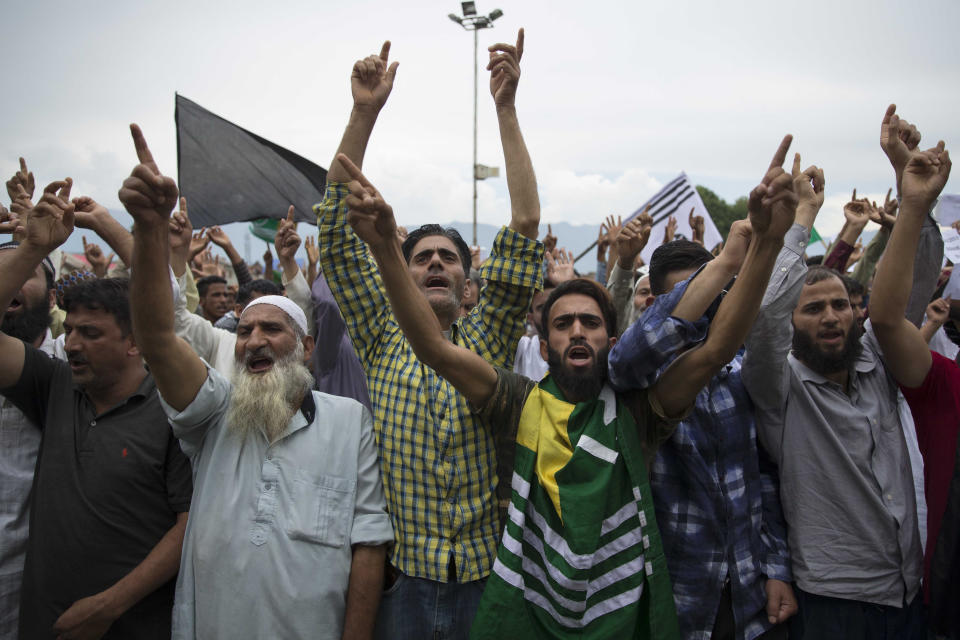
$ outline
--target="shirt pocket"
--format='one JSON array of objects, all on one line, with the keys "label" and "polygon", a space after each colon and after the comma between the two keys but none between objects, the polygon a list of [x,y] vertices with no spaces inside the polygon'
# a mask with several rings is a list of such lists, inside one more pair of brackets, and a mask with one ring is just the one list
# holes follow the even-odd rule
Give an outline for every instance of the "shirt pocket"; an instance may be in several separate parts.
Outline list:
[{"label": "shirt pocket", "polygon": [[334,547],[341,547],[348,541],[352,525],[352,517],[356,482],[335,476],[309,473],[301,470],[293,482],[291,499],[287,515],[287,534],[291,539],[312,542]]}]

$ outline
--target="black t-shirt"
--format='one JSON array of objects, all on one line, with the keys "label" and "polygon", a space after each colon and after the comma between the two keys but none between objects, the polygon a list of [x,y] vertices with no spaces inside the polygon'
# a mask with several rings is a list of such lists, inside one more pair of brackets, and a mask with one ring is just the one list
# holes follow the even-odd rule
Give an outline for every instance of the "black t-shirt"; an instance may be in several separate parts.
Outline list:
[{"label": "black t-shirt", "polygon": [[[69,365],[27,346],[22,375],[16,385],[2,391],[43,433],[31,498],[30,529],[21,593],[20,638],[31,639],[53,638],[52,626],[62,613],[76,601],[107,589],[137,566],[176,522],[177,513],[188,511],[193,487],[190,465],[168,425],[152,376],[147,375],[135,393],[124,402],[98,415],[87,395],[72,383]],[[175,578],[141,600],[113,624],[104,638],[169,638]]]}]

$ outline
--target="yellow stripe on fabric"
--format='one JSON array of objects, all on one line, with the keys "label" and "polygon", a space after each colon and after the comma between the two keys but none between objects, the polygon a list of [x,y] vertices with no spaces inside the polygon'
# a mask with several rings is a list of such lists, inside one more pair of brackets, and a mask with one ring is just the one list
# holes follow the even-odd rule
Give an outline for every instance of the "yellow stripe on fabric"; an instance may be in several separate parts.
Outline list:
[{"label": "yellow stripe on fabric", "polygon": [[543,391],[539,386],[534,388],[526,400],[521,414],[517,438],[518,444],[534,452],[536,457],[535,470],[539,484],[549,496],[558,516],[562,519],[558,484],[555,477],[556,473],[566,466],[573,454],[574,449],[569,438],[567,429],[568,419],[576,406]]}]

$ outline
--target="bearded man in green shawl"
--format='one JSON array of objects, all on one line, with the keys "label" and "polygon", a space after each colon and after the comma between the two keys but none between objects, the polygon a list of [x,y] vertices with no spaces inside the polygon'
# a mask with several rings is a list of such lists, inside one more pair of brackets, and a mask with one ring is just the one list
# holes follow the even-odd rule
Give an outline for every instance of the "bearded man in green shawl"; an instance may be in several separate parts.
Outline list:
[{"label": "bearded man in green shawl", "polygon": [[377,261],[395,317],[421,362],[432,368],[465,395],[497,437],[516,441],[510,505],[503,537],[471,631],[473,638],[679,638],[677,618],[647,479],[647,460],[690,408],[699,390],[734,356],[753,323],[786,232],[792,225],[797,204],[792,177],[781,168],[792,137],[785,137],[760,185],[750,194],[749,219],[735,223],[721,256],[704,266],[674,310],[674,316],[692,321],[700,317],[734,274],[738,280],[720,304],[706,340],[677,359],[648,390],[616,395],[606,383],[608,350],[616,344],[616,313],[605,290],[592,280],[574,279],[554,289],[543,309],[541,351],[551,370],[538,382],[491,365],[475,353],[446,339],[433,311],[405,267],[392,209],[353,163],[342,154],[338,158],[351,174],[348,221]]}]

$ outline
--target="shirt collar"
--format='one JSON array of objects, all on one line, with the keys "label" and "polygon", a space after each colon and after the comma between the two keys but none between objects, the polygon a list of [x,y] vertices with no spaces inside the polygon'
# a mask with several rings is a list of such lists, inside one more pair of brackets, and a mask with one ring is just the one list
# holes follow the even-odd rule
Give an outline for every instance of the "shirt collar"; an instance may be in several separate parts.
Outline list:
[{"label": "shirt collar", "polygon": [[[830,380],[812,369],[795,357],[792,350],[788,356],[788,359],[802,382],[812,382],[819,385],[830,383],[835,384]],[[855,372],[861,374],[872,372],[880,363],[869,349],[862,349],[860,354],[857,359],[853,364],[851,373]],[[855,376],[851,376],[852,383]]]}]

